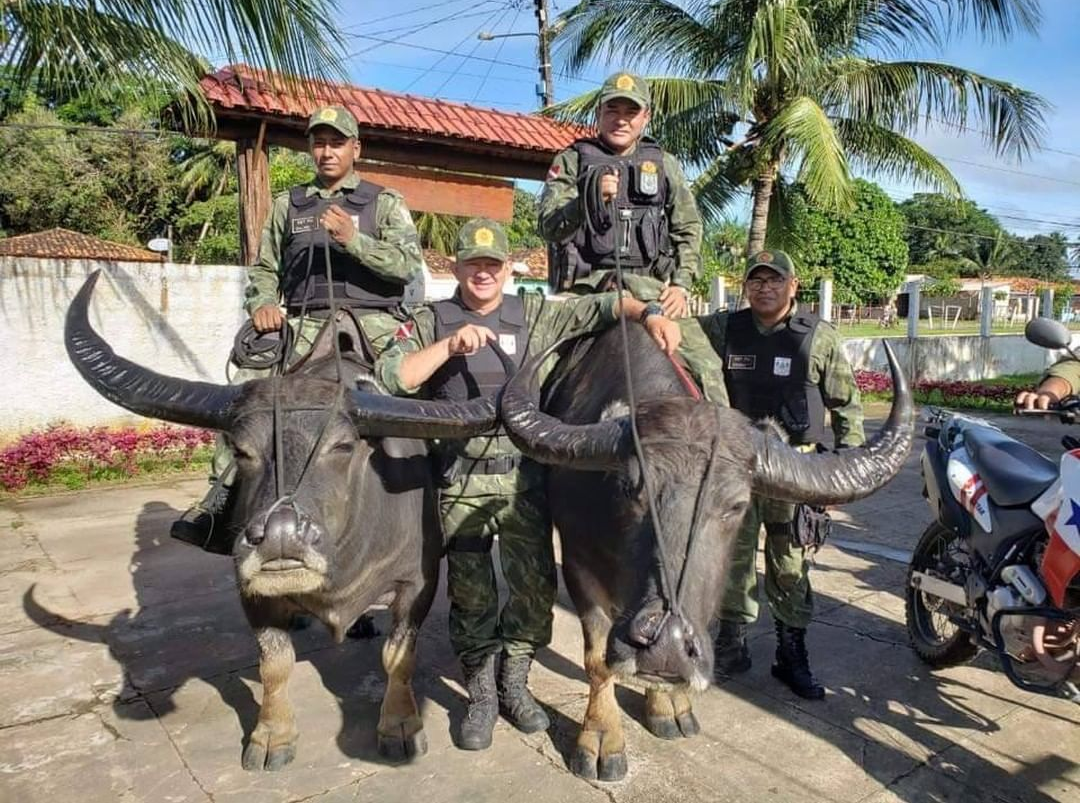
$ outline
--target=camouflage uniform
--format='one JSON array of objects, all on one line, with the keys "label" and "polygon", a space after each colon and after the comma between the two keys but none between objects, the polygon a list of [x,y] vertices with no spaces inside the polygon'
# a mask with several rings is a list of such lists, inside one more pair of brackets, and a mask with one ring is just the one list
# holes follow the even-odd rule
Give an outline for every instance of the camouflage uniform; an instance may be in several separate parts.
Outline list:
[{"label": "camouflage uniform", "polygon": [[[689,297],[692,285],[702,274],[700,253],[703,233],[703,224],[690,187],[677,160],[665,151],[662,156],[662,165],[668,188],[665,212],[670,242],[675,254],[675,268],[669,283],[684,289]],[[541,235],[550,243],[566,243],[584,224],[583,204],[578,188],[580,156],[572,146],[557,154],[549,170],[539,202],[538,225]],[[727,405],[721,365],[692,317],[682,323],[683,340],[679,352],[711,401]],[[643,107],[650,106],[651,94],[647,83],[637,75],[619,73],[609,77],[601,88],[598,105],[617,97],[624,97]],[[646,302],[657,300],[666,285],[659,277],[624,272],[623,280],[626,288],[635,298]],[[606,287],[612,279],[613,270],[599,269],[575,280],[571,293],[595,292],[598,286]]]},{"label": "camouflage uniform", "polygon": [[[378,236],[373,237],[358,231],[343,249],[379,278],[403,286],[422,275],[422,258],[414,223],[401,195],[394,190],[384,189],[377,196],[375,214]],[[245,290],[245,310],[250,314],[264,305],[278,306],[282,301],[282,261],[290,236],[286,229],[290,206],[290,190],[276,195],[262,233],[256,263],[248,267],[248,284]],[[385,311],[370,311],[356,318],[377,355],[385,348],[400,321]],[[356,120],[346,108],[332,106],[316,110],[309,120],[308,132],[319,126],[329,126],[350,139],[359,136]],[[295,336],[290,363],[307,353],[325,320],[325,315],[301,318],[290,311],[288,322]],[[192,532],[192,515],[198,529],[213,527],[205,520],[205,510],[217,511],[225,504],[226,496],[213,488],[207,498],[186,513],[173,526],[173,535],[186,540],[192,539],[179,534],[185,530]],[[216,440],[209,481],[230,487],[232,479],[229,469],[233,461],[231,450],[220,434]],[[317,177],[305,187],[304,196],[338,200],[361,183],[359,177],[352,172],[334,191],[324,188]],[[271,375],[273,369],[240,368],[230,378],[234,384]],[[312,263],[312,272],[325,270],[321,248],[317,248]]]},{"label": "camouflage uniform", "polygon": [[[758,618],[756,554],[761,526],[765,525],[765,592],[773,619],[804,630],[812,617],[812,596],[808,572],[809,564],[805,551],[794,544],[791,530],[794,508],[792,504],[764,498],[755,495],[738,534],[733,551],[727,586],[720,614],[722,619],[750,623]],[[851,366],[843,352],[841,339],[836,328],[822,321],[814,331],[810,349],[810,365],[808,379],[819,387],[825,406],[829,409],[835,444],[839,447],[857,446],[864,442],[863,413]],[[728,312],[719,312],[698,319],[716,354],[724,354]],[[767,329],[754,322],[763,338],[780,331],[798,310],[793,303],[790,314],[774,327]]]},{"label": "camouflage uniform", "polygon": [[1069,395],[1076,395],[1080,389],[1080,362],[1071,357],[1065,357],[1060,360],[1049,367],[1040,381],[1044,381],[1048,378],[1053,377],[1059,378],[1069,384],[1070,388]]},{"label": "camouflage uniform", "polygon": [[[508,655],[529,655],[550,641],[556,579],[550,520],[545,495],[544,467],[524,458],[516,468],[505,474],[463,473],[442,491],[440,503],[444,530],[448,537],[448,593],[450,601],[450,636],[455,653],[467,664],[501,649]],[[528,354],[536,354],[564,337],[602,330],[615,323],[616,292],[548,301],[538,294],[526,294],[523,300],[528,328]],[[394,394],[410,394],[422,390],[403,386],[399,370],[404,356],[435,343],[435,314],[429,305],[415,311],[412,326],[401,328],[401,335],[376,364],[377,377]],[[453,449],[470,460],[520,455],[504,434],[473,438],[461,445],[441,444],[442,449]],[[499,536],[501,566],[508,588],[508,599],[500,612],[490,550],[495,536]]]}]

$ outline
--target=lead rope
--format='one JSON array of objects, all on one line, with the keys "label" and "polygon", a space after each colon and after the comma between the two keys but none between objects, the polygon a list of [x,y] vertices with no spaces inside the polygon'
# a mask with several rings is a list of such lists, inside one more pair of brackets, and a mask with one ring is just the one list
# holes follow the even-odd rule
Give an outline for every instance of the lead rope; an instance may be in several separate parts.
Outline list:
[{"label": "lead rope", "polygon": [[[630,353],[628,327],[622,306],[625,290],[621,263],[622,237],[622,228],[615,197],[610,202],[610,214],[615,228],[614,237],[614,259],[621,314],[619,316],[631,432],[635,453],[640,463],[649,512],[654,530],[658,560],[658,571],[662,596],[668,601],[672,609],[677,610],[677,597],[671,593],[675,586],[670,575],[670,568],[667,560],[663,532],[657,512],[657,507],[649,469],[639,435],[636,418],[636,401],[633,389],[632,368]],[[597,170],[587,175],[585,185],[586,209],[590,198],[598,198],[601,171]],[[668,609],[653,634],[653,641],[673,611]]]}]

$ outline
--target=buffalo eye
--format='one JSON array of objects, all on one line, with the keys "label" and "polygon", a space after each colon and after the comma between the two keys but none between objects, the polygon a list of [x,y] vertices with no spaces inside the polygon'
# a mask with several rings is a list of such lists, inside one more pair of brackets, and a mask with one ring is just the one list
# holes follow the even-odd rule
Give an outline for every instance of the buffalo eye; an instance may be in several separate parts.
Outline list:
[{"label": "buffalo eye", "polygon": [[254,460],[254,455],[248,450],[234,444],[232,446],[233,457],[238,461],[249,462]]},{"label": "buffalo eye", "polygon": [[330,450],[332,454],[351,455],[355,449],[355,443],[351,441],[343,441],[334,445]]}]

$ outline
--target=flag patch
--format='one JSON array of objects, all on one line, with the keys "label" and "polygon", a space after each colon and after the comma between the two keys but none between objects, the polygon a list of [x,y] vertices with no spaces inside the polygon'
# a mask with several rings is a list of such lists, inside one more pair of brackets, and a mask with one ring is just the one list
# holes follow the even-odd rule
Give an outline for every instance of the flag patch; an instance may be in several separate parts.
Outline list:
[{"label": "flag patch", "polygon": [[547,180],[550,181],[556,179],[560,175],[561,171],[561,167],[557,164],[553,164],[549,169],[547,176]]},{"label": "flag patch", "polygon": [[413,321],[408,321],[402,323],[395,332],[394,339],[398,341],[403,341],[412,336],[415,326]]}]

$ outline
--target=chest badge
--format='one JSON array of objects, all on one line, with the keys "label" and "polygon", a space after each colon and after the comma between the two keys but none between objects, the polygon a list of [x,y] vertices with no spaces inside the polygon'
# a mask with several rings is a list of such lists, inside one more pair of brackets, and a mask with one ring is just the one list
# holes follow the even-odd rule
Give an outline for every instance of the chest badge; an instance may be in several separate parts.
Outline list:
[{"label": "chest badge", "polygon": [[778,357],[780,356],[774,358],[773,374],[776,376],[790,376],[791,372],[792,360],[790,357]]},{"label": "chest badge", "polygon": [[508,355],[515,355],[517,350],[516,347],[517,343],[516,336],[512,334],[500,334],[498,338],[498,346]]},{"label": "chest badge", "polygon": [[755,370],[756,366],[756,355],[742,355],[730,354],[727,359],[727,367],[731,370]]},{"label": "chest badge", "polygon": [[659,190],[659,181],[658,168],[657,164],[651,161],[645,161],[640,165],[639,182],[639,192],[644,195],[656,195]]}]

